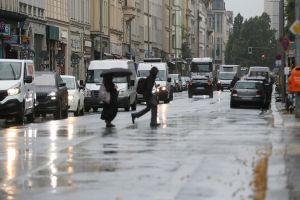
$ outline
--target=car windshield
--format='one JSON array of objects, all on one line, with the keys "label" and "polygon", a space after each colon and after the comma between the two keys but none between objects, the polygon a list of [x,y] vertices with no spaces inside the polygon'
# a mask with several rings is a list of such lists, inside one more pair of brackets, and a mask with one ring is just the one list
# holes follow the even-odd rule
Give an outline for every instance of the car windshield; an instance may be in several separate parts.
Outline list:
[{"label": "car windshield", "polygon": [[262,71],[251,71],[249,75],[249,77],[268,77],[268,72]]},{"label": "car windshield", "polygon": [[49,73],[42,74],[40,73],[36,73],[35,80],[34,78],[34,83],[38,86],[55,86],[55,76],[53,74]]},{"label": "car windshield", "polygon": [[191,72],[211,72],[212,70],[212,63],[192,63],[191,66]]},{"label": "car windshield", "polygon": [[73,90],[76,89],[76,81],[75,83],[74,78],[62,77],[64,83],[65,82],[66,83],[66,87],[69,89]]},{"label": "car windshield", "polygon": [[89,83],[101,83],[103,79],[104,78],[100,77],[100,76],[103,71],[102,69],[98,69],[96,70],[88,70],[87,73],[87,78],[86,82]]},{"label": "car windshield", "polygon": [[16,80],[20,79],[21,73],[21,63],[17,62],[1,62],[0,65],[0,80]]},{"label": "car windshield", "polygon": [[219,79],[222,80],[232,80],[234,78],[235,74],[236,73],[220,73],[219,75]]},{"label": "car windshield", "polygon": [[[164,70],[159,70],[158,75],[157,73],[156,81],[166,81],[166,71]],[[145,77],[149,76],[150,71],[148,70],[138,70],[138,77]]]},{"label": "car windshield", "polygon": [[259,83],[255,82],[237,82],[235,87],[237,88],[235,89],[259,89]]},{"label": "car windshield", "polygon": [[170,78],[172,78],[174,80],[181,80],[181,79],[178,74],[169,74]]}]

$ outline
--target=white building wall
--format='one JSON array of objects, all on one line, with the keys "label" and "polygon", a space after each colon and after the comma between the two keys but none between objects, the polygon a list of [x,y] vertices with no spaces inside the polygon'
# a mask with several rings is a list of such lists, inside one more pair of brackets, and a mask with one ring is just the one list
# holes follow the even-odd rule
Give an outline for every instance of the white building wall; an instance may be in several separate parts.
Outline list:
[{"label": "white building wall", "polygon": [[276,38],[279,38],[279,33],[280,15],[280,0],[264,0],[264,12],[265,12],[270,16],[271,22],[271,29],[275,29],[277,31],[276,34]]}]

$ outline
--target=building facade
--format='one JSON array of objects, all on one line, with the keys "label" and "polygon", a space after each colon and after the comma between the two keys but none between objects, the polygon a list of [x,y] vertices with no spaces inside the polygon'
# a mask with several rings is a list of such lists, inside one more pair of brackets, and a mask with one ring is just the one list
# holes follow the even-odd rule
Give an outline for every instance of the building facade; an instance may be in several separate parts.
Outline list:
[{"label": "building facade", "polygon": [[19,10],[19,0],[1,0],[0,3],[0,58],[12,58],[16,59],[18,58],[22,58],[23,51],[25,46],[22,42],[22,38],[25,34],[24,24],[27,18],[27,14],[22,14]]},{"label": "building facade", "polygon": [[280,36],[280,14],[281,6],[279,5],[283,2],[280,0],[264,0],[264,12],[265,12],[270,16],[271,22],[271,29],[277,30],[276,31],[276,38],[277,40]]},{"label": "building facade", "polygon": [[70,65],[66,67],[68,67],[68,73],[74,75],[79,79],[83,79],[89,63],[91,56],[91,50],[92,44],[90,36],[90,12],[91,0],[79,0],[75,1],[73,0],[69,0],[70,13],[70,17],[69,38],[68,43],[70,44],[70,48],[68,50],[69,59]]}]

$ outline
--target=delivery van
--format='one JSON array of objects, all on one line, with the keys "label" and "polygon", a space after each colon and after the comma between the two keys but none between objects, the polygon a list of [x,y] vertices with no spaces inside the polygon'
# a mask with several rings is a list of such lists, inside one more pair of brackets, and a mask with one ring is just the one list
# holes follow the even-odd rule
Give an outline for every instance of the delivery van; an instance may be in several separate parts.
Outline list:
[{"label": "delivery van", "polygon": [[108,69],[117,68],[122,68],[130,70],[132,73],[132,75],[128,77],[114,77],[113,81],[116,85],[119,93],[118,98],[118,107],[123,108],[127,111],[132,110],[136,110],[137,98],[136,88],[137,82],[137,77],[134,62],[131,60],[121,59],[123,60],[112,59],[107,60],[97,60],[91,61],[87,71],[87,75],[85,85],[85,95],[84,99],[85,111],[88,112],[92,108],[94,112],[97,112],[98,108],[102,107],[102,103],[99,99],[99,91],[100,87],[103,82],[103,78],[100,76],[103,71]]},{"label": "delivery van", "polygon": [[[159,71],[156,78],[155,83],[155,87],[153,91],[156,94],[159,101],[164,101],[164,103],[168,103],[173,100],[173,90],[171,86],[171,78],[169,78],[168,69],[167,63],[163,62],[160,62],[160,60],[154,60],[156,59],[149,60],[145,59],[144,62],[138,64],[137,72],[137,76],[140,77],[146,77],[149,75],[151,67],[156,67]],[[138,95],[138,99],[139,103],[144,101],[142,95]]]},{"label": "delivery van", "polygon": [[34,64],[32,60],[5,59],[0,59],[0,118],[5,119],[9,119],[15,117],[17,123],[24,124],[24,117],[26,117],[29,122],[34,122],[34,111],[36,100],[36,94],[34,85],[33,80],[35,76],[35,69]]}]

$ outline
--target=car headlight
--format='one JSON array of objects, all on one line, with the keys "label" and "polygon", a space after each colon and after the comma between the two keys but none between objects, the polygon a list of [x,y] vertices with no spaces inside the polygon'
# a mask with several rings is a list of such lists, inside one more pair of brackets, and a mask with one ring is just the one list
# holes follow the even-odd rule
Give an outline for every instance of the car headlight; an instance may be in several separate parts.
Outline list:
[{"label": "car headlight", "polygon": [[74,95],[68,95],[68,99],[69,101],[73,101],[74,99]]},{"label": "car headlight", "polygon": [[51,97],[51,100],[56,100],[56,92],[53,91],[49,93],[48,96]]},{"label": "car headlight", "polygon": [[162,87],[161,88],[162,91],[164,91],[168,89],[164,86]]},{"label": "car headlight", "polygon": [[221,84],[221,81],[218,81],[219,84]]},{"label": "car headlight", "polygon": [[7,90],[8,95],[11,96],[19,94],[21,90],[20,89],[20,84],[18,85],[13,87]]}]

